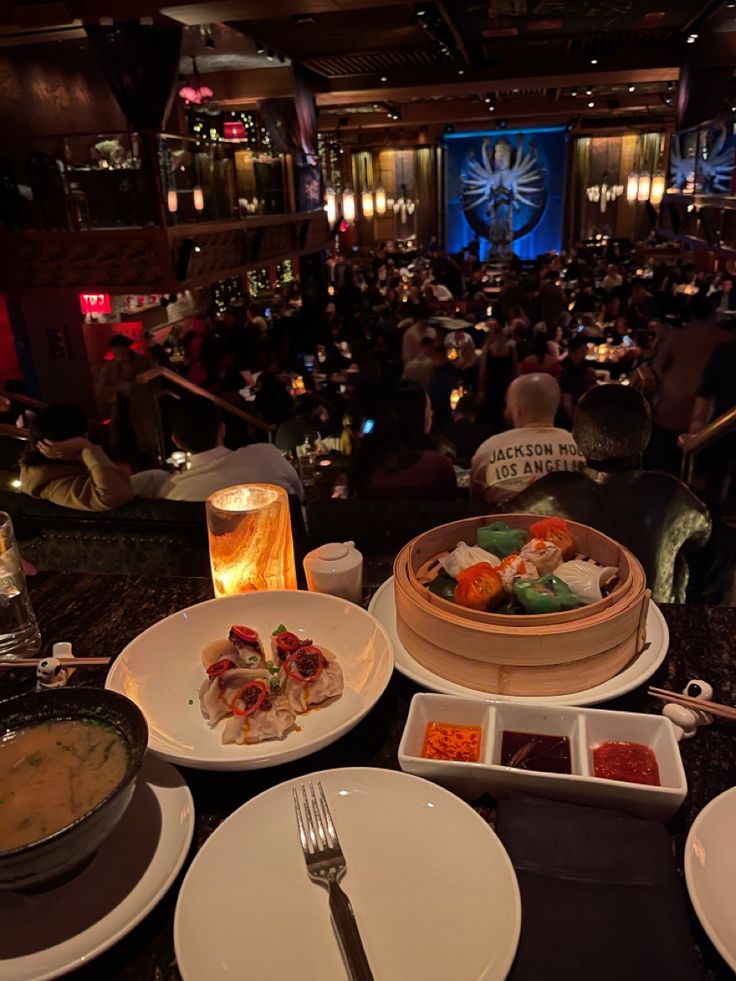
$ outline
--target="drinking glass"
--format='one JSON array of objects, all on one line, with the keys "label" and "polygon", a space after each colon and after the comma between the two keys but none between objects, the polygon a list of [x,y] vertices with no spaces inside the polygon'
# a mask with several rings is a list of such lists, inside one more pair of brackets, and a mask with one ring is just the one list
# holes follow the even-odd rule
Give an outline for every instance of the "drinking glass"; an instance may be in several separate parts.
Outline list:
[{"label": "drinking glass", "polygon": [[222,489],[211,495],[206,502],[206,507],[212,575],[215,594],[219,596],[271,589],[296,589],[296,574],[288,496],[283,488],[268,484],[247,484]]},{"label": "drinking glass", "polygon": [[11,518],[6,512],[0,512],[0,659],[6,660],[34,656],[38,653],[41,645],[41,637],[29,596]]},{"label": "drinking glass", "polygon": [[316,481],[318,459],[320,451],[319,445],[320,435],[318,431],[305,431],[303,443],[296,448],[297,455],[299,475],[303,485],[307,487],[313,486]]}]

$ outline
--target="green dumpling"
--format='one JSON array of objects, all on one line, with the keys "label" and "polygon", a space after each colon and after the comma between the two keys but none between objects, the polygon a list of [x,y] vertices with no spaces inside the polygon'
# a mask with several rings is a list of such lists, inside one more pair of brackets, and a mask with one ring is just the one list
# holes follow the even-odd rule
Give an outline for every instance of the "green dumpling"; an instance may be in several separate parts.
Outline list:
[{"label": "green dumpling", "polygon": [[477,531],[477,545],[501,559],[513,554],[518,553],[527,541],[527,532],[521,529],[515,529],[504,522],[494,522],[486,526],[480,527]]},{"label": "green dumpling", "polygon": [[539,579],[517,581],[514,585],[514,594],[516,598],[522,605],[527,613],[534,614],[541,614],[554,613],[574,609],[580,605],[578,599],[564,582],[551,573]]}]

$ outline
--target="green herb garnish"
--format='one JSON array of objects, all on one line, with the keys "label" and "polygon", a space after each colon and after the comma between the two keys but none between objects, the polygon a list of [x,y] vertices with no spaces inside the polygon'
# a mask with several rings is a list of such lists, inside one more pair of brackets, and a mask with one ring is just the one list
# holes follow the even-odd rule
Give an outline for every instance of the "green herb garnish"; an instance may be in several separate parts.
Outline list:
[{"label": "green herb garnish", "polygon": [[281,633],[286,632],[286,626],[282,623],[272,632],[272,636],[275,637]]},{"label": "green herb garnish", "polygon": [[280,669],[273,661],[269,660],[265,662],[265,665],[270,674],[275,675],[279,674]]}]

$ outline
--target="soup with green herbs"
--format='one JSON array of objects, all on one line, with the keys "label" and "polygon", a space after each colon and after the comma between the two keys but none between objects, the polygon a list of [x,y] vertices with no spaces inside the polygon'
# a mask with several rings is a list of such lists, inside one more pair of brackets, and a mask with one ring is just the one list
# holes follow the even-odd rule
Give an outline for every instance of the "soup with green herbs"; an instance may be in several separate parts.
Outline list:
[{"label": "soup with green herbs", "polygon": [[108,795],[124,777],[127,765],[126,743],[114,728],[89,720],[51,720],[11,732],[0,741],[0,851],[12,849],[43,838],[61,829],[86,813]]}]

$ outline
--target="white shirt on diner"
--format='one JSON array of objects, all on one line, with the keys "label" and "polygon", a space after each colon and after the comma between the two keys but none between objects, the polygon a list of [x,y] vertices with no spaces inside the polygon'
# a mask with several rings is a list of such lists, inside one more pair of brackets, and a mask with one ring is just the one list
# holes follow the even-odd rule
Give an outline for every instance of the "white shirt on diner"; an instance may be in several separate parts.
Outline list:
[{"label": "white shirt on diner", "polygon": [[136,496],[147,498],[160,498],[183,501],[204,501],[215,491],[238,484],[259,483],[269,483],[283,487],[287,492],[304,500],[304,490],[297,472],[274,445],[267,443],[257,443],[232,451],[221,445],[197,454],[190,455],[189,468],[175,474],[160,470],[143,471],[130,477]]},{"label": "white shirt on diner", "polygon": [[571,434],[565,430],[550,426],[536,426],[532,425],[503,432],[489,438],[481,444],[471,461],[471,494],[474,499],[492,503],[498,503],[507,500],[544,475],[558,470],[577,471],[585,465],[585,459],[580,453]]}]

